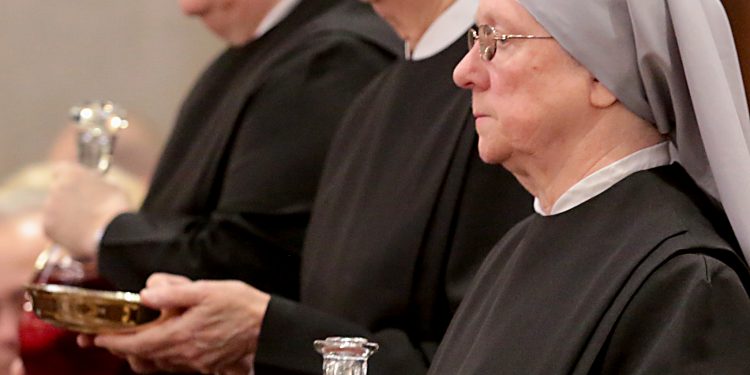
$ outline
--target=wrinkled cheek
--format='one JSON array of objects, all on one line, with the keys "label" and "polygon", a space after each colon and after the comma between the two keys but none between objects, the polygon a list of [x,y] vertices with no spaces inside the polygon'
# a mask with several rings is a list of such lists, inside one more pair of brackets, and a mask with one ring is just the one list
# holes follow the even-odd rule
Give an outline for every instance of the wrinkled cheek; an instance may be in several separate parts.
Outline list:
[{"label": "wrinkled cheek", "polygon": [[506,142],[513,146],[518,151],[526,151],[530,144],[534,142],[536,129],[537,129],[536,117],[532,108],[519,103],[512,107],[507,107],[502,118],[502,127],[499,129]]}]

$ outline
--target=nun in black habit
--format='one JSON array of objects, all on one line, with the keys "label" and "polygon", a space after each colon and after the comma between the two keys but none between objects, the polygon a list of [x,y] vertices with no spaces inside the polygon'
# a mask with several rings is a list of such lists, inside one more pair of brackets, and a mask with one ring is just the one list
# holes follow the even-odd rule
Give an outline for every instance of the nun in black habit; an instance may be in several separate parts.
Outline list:
[{"label": "nun in black habit", "polygon": [[74,164],[56,170],[44,218],[46,234],[78,258],[95,259],[100,275],[121,290],[139,291],[153,272],[169,272],[195,279],[235,278],[290,298],[298,298],[300,252],[326,154],[338,123],[356,94],[398,55],[400,40],[367,5],[348,0],[181,0],[182,11],[201,20],[229,46],[207,67],[186,98],[160,160],[141,209],[131,213],[121,194],[96,173]]},{"label": "nun in black habit", "polygon": [[430,374],[750,374],[750,276],[744,259],[750,250],[750,151],[750,121],[735,47],[726,14],[719,0],[564,0],[481,0],[477,17],[478,29],[468,37],[473,47],[453,73],[458,85],[471,90],[482,159],[505,166],[535,197],[536,213],[511,230],[488,255],[455,317],[430,369]]}]

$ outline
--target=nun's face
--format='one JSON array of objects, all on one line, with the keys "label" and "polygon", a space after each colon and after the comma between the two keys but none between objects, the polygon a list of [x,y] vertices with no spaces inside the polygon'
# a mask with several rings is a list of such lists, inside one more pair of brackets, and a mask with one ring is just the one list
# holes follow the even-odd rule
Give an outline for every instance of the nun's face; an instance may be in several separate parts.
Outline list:
[{"label": "nun's face", "polygon": [[265,16],[279,0],[180,0],[180,5],[184,13],[188,15],[200,17],[206,26],[222,39],[235,46],[245,44],[253,38],[256,30]]},{"label": "nun's face", "polygon": [[[589,87],[591,78],[587,71],[573,60],[558,44],[554,39],[511,39],[505,42],[498,41],[496,53],[488,62],[480,57],[479,42],[475,44],[454,71],[454,80],[460,87],[472,90],[473,108],[479,140],[479,152],[484,162],[502,164],[514,174],[528,172],[529,168],[544,168],[545,161],[552,160],[575,145],[575,138],[586,132],[577,122],[578,115],[587,108]],[[549,36],[546,30],[515,0],[481,0],[477,16],[477,24],[494,26],[497,34],[515,34]]]}]

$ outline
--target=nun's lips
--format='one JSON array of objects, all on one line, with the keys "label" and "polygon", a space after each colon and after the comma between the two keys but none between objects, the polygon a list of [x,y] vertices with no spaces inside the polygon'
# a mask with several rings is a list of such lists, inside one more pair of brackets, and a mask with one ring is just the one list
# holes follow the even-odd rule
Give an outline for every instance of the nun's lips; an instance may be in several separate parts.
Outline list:
[{"label": "nun's lips", "polygon": [[488,115],[481,113],[473,113],[473,115],[475,119],[475,121],[480,119],[488,117]]}]

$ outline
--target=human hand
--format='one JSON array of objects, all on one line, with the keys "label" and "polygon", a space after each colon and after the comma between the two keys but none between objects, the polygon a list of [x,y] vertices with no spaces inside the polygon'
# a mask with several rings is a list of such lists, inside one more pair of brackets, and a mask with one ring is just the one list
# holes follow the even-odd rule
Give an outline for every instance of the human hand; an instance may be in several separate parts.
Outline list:
[{"label": "human hand", "polygon": [[[130,367],[137,373],[145,374],[163,371],[178,372],[192,372],[196,370],[190,367],[180,366],[162,361],[156,361],[147,359],[133,355],[128,355],[122,352],[115,351],[110,349],[112,353],[126,359],[129,363]],[[171,285],[181,285],[190,284],[191,280],[183,276],[163,273],[154,273],[147,281],[147,288],[165,287]],[[253,368],[254,355],[250,354],[235,364],[226,367],[220,372],[215,372],[214,375],[254,375]],[[80,334],[77,339],[78,345],[82,347],[90,347],[94,345],[95,335]],[[168,316],[178,315],[179,313],[173,309],[162,310],[162,314]]]},{"label": "human hand", "polygon": [[[163,273],[153,273],[148,279],[146,283],[147,288],[165,287],[171,285],[182,285],[189,284],[192,282],[189,278],[179,275]],[[82,348],[86,348],[95,346],[94,341],[97,335],[93,334],[86,334],[82,333],[77,336],[77,344]],[[179,315],[179,311],[172,309],[164,309],[161,316],[166,317]],[[125,354],[113,351],[113,353],[121,357],[126,358]],[[147,367],[147,363],[144,363],[138,367]]]},{"label": "human hand", "polygon": [[158,309],[185,309],[182,314],[165,320],[159,324],[131,334],[113,335],[100,335],[94,339],[94,343],[128,359],[136,372],[147,373],[158,370],[183,371],[187,369],[212,374],[247,374],[251,371],[252,355],[256,352],[258,337],[270,296],[238,281],[201,281],[186,283],[170,279],[171,283],[160,283],[173,276],[160,274],[157,280],[150,280],[148,287],[141,292],[142,301],[145,305]]},{"label": "human hand", "polygon": [[130,209],[130,204],[125,193],[115,186],[105,181],[100,173],[77,164],[65,162],[55,166],[53,181],[51,185],[44,211],[44,228],[46,233],[52,240],[66,248],[75,258],[96,258],[101,232],[116,216]]}]

